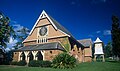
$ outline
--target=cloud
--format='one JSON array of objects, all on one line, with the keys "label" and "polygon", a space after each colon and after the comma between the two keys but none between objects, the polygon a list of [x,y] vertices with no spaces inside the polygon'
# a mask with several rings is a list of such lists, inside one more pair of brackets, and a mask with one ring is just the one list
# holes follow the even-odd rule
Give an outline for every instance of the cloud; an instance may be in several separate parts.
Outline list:
[{"label": "cloud", "polygon": [[5,51],[7,52],[11,50],[10,48],[6,48]]},{"label": "cloud", "polygon": [[[19,24],[14,24],[13,27],[17,35],[23,35],[19,32],[17,31],[21,29],[24,28],[27,30],[29,30],[29,29],[24,27]],[[26,33],[29,34],[29,32]]]},{"label": "cloud", "polygon": [[25,26],[21,26],[20,24],[14,24],[12,25],[14,29],[16,32],[21,29],[24,28],[27,30],[28,30],[30,29],[23,27]]},{"label": "cloud", "polygon": [[14,24],[13,26],[14,30],[19,30],[23,28],[24,27],[19,24]]},{"label": "cloud", "polygon": [[11,50],[15,50],[14,49],[13,45],[14,47],[17,42],[18,42],[15,38],[15,41],[11,36],[8,44],[7,42],[7,48],[4,50],[7,52]]},{"label": "cloud", "polygon": [[14,30],[17,35],[21,35],[21,33],[20,32],[16,32],[19,30],[23,28],[24,27],[19,24],[14,24],[13,26]]},{"label": "cloud", "polygon": [[111,30],[104,30],[103,33],[103,35],[111,35]]},{"label": "cloud", "polygon": [[17,21],[12,20],[11,23],[16,24],[17,24]]},{"label": "cloud", "polygon": [[[7,48],[4,50],[7,51],[14,50],[13,46],[15,46],[15,45],[18,41],[17,37],[16,39],[13,39],[11,36],[8,44],[7,42]],[[16,32],[19,30],[23,28],[25,28],[19,24],[18,25],[16,21],[12,21],[13,24],[12,25],[14,30],[17,35],[23,35],[19,32]],[[28,30],[30,29],[26,28],[24,29]],[[27,33],[29,33],[28,31]]]},{"label": "cloud", "polygon": [[101,31],[96,31],[97,34],[101,33]]},{"label": "cloud", "polygon": [[17,42],[16,38],[15,41],[11,36],[8,44],[7,42],[7,47],[10,48],[11,48],[16,44],[14,43],[18,43]]},{"label": "cloud", "polygon": [[89,37],[94,37],[94,36],[90,34],[90,35],[87,36]]},{"label": "cloud", "polygon": [[90,3],[95,4],[102,3],[106,3],[108,1],[106,0],[92,0],[92,2]]},{"label": "cloud", "polygon": [[73,1],[72,0],[71,5],[75,5],[77,3]]},{"label": "cloud", "polygon": [[16,33],[18,29],[19,30],[23,28],[24,27],[17,23],[19,22],[12,20],[11,22],[13,27]]}]

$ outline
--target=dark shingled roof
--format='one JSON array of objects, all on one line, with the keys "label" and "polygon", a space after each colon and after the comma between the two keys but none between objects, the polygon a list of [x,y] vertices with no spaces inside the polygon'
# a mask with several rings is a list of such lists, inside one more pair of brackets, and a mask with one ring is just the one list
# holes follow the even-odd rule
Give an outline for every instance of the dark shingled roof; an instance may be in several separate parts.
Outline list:
[{"label": "dark shingled roof", "polygon": [[60,50],[65,51],[65,50],[60,43],[56,42],[51,42],[53,43],[47,43],[34,45],[30,45],[28,46],[22,47],[16,50],[17,51],[32,51],[35,50],[33,51],[38,50]]},{"label": "dark shingled roof", "polygon": [[83,45],[77,41],[71,33],[59,23],[49,15],[48,14],[49,17],[57,28],[69,35],[70,35],[70,37],[76,41],[76,42],[80,44],[81,47],[83,47]]},{"label": "dark shingled roof", "polygon": [[49,17],[57,28],[64,32],[72,37],[73,37],[71,33],[65,28],[54,19],[50,16],[48,14]]},{"label": "dark shingled roof", "polygon": [[82,40],[78,40],[78,42],[82,44],[84,47],[88,47],[92,44],[92,40],[90,39],[84,39]]}]

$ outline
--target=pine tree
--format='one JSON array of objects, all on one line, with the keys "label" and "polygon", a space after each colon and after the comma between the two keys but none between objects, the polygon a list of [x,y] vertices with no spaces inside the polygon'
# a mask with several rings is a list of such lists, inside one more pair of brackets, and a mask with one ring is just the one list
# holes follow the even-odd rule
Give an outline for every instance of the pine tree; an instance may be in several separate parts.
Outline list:
[{"label": "pine tree", "polygon": [[113,52],[114,55],[119,57],[120,59],[120,32],[119,21],[118,17],[114,16],[112,16],[112,31],[111,29],[112,37],[112,44],[113,50],[112,48]]}]

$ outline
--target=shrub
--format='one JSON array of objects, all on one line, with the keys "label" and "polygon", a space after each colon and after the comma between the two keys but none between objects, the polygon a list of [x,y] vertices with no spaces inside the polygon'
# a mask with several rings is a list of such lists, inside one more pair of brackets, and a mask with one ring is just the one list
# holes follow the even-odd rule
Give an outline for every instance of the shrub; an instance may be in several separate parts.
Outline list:
[{"label": "shrub", "polygon": [[13,65],[17,65],[19,63],[17,61],[13,61],[9,64]]},{"label": "shrub", "polygon": [[44,61],[40,60],[42,61],[37,60],[33,60],[29,62],[28,66],[31,67],[51,67],[51,64],[53,64],[49,61]]},{"label": "shrub", "polygon": [[27,64],[25,60],[22,60],[18,62],[17,65],[20,66],[25,66]]},{"label": "shrub", "polygon": [[53,64],[49,61],[40,61],[40,66],[43,67],[51,67],[51,64]]},{"label": "shrub", "polygon": [[58,55],[53,59],[52,66],[55,68],[62,68],[63,69],[68,68],[72,68],[76,66],[76,61],[77,61],[74,57],[69,55],[70,54],[64,53]]},{"label": "shrub", "polygon": [[28,64],[29,67],[39,67],[40,65],[40,61],[38,60],[31,60]]}]

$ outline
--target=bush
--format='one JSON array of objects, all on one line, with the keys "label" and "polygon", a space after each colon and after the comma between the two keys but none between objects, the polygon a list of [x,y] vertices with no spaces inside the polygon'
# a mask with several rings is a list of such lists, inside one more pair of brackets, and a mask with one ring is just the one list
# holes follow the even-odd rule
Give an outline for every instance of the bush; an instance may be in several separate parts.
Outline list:
[{"label": "bush", "polygon": [[53,64],[49,61],[40,61],[40,67],[51,67],[51,64]]},{"label": "bush", "polygon": [[17,65],[20,66],[25,66],[27,64],[25,60],[22,60],[18,62]]},{"label": "bush", "polygon": [[29,67],[39,67],[40,65],[40,61],[38,60],[31,60],[28,64]]},{"label": "bush", "polygon": [[52,66],[55,68],[62,68],[63,69],[68,68],[72,68],[76,66],[76,61],[77,61],[74,57],[69,55],[70,54],[64,53],[58,55],[53,59]]},{"label": "bush", "polygon": [[37,60],[33,60],[29,62],[28,66],[31,67],[51,67],[51,64],[53,64],[49,61],[44,61],[40,60],[42,61]]},{"label": "bush", "polygon": [[17,65],[19,63],[17,61],[13,61],[9,64],[13,65]]}]

